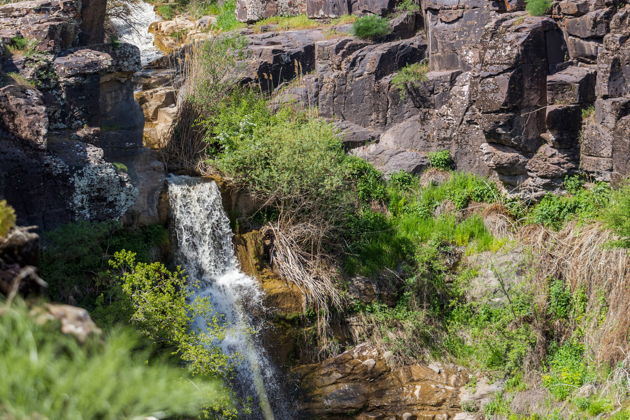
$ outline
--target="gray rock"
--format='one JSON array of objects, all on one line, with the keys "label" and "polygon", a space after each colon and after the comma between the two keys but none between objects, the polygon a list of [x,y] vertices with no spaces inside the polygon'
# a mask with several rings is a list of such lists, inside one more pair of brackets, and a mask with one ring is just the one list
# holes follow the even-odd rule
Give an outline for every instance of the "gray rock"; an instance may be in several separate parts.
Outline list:
[{"label": "gray rock", "polygon": [[27,142],[30,146],[40,149],[45,149],[47,142],[46,136],[48,131],[48,120],[41,93],[35,89],[26,86],[16,85],[9,85],[4,87],[0,88],[0,118],[1,126],[14,136]]}]

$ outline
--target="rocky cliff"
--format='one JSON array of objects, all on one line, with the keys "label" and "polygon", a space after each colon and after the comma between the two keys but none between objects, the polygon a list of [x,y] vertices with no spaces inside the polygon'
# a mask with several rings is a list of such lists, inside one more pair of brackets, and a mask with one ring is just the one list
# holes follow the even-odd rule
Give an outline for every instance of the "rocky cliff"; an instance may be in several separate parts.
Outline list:
[{"label": "rocky cliff", "polygon": [[[422,0],[420,12],[399,12],[391,22],[393,34],[378,42],[359,40],[343,33],[348,28],[340,28],[333,37],[321,30],[274,32],[248,36],[255,63],[250,80],[259,80],[265,90],[272,91],[290,79],[300,78],[280,97],[318,107],[321,115],[336,122],[344,133],[348,149],[389,173],[402,169],[416,173],[427,167],[426,153],[446,149],[451,151],[458,169],[494,177],[509,190],[535,196],[545,191],[559,189],[565,175],[581,171],[599,180],[618,181],[628,174],[629,136],[630,43],[628,34],[630,7],[624,0],[555,1],[551,16],[537,17],[527,15],[522,1],[468,1]],[[348,13],[395,13],[393,2],[344,2],[332,1],[261,2],[239,1],[238,17],[244,21],[257,20],[271,15],[307,13],[310,17],[326,18]],[[423,60],[429,63],[425,81],[396,88],[391,79],[405,66]]]},{"label": "rocky cliff", "polygon": [[133,96],[132,75],[141,68],[138,48],[131,45],[114,42],[104,43],[105,1],[47,1],[43,0],[10,4],[0,7],[0,47],[3,52],[0,62],[0,73],[3,81],[0,90],[0,196],[7,199],[17,212],[20,224],[34,224],[45,230],[75,220],[97,220],[118,219],[124,216],[146,223],[157,220],[157,204],[164,177],[163,165],[142,145],[143,115]]}]

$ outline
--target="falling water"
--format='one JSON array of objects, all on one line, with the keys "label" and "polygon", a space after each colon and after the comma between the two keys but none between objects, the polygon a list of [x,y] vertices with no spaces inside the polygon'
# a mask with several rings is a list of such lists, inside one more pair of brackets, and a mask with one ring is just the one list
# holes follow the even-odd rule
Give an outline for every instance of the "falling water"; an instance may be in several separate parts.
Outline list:
[{"label": "falling water", "polygon": [[158,50],[154,44],[154,36],[149,31],[149,27],[152,23],[162,20],[155,12],[153,6],[143,1],[137,1],[128,3],[129,15],[124,19],[116,18],[112,18],[112,23],[120,41],[135,45],[140,48],[142,65],[145,65],[162,56],[162,53]]},{"label": "falling water", "polygon": [[260,327],[250,314],[262,313],[262,292],[256,280],[241,272],[234,252],[229,221],[223,209],[220,192],[215,182],[197,178],[170,175],[168,179],[169,200],[172,211],[173,230],[177,241],[176,255],[178,262],[186,271],[189,278],[201,281],[202,285],[196,296],[210,298],[216,313],[221,315],[226,330],[224,339],[218,343],[223,352],[229,355],[239,355],[236,364],[238,393],[245,398],[251,397],[255,403],[252,418],[275,419],[288,419],[292,417],[285,406],[286,400],[282,398],[275,372],[257,338]]}]

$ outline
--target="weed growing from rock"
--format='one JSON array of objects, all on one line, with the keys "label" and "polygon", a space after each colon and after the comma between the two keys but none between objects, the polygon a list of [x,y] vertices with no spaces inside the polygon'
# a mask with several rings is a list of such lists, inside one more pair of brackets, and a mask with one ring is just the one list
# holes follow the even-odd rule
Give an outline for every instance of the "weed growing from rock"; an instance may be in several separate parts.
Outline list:
[{"label": "weed growing from rock", "polygon": [[541,16],[545,14],[551,8],[552,4],[552,0],[526,0],[526,9],[530,15],[535,16]]},{"label": "weed growing from rock", "polygon": [[391,28],[387,19],[376,15],[369,15],[362,17],[355,21],[352,27],[352,34],[357,37],[364,39],[369,39],[376,40],[385,36],[391,33]]}]

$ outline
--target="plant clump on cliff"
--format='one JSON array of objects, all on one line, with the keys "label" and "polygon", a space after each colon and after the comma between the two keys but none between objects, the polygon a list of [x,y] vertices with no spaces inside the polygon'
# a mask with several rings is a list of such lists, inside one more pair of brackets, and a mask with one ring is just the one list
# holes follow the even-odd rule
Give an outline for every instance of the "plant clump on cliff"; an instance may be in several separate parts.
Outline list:
[{"label": "plant clump on cliff", "polygon": [[391,33],[391,29],[388,19],[374,15],[366,15],[356,20],[352,26],[352,33],[353,35],[363,39],[370,39],[375,40],[383,37]]}]

